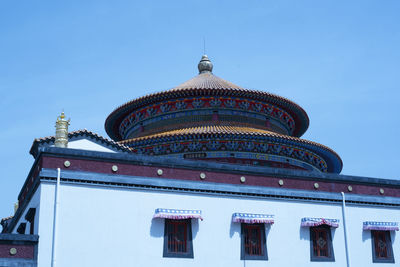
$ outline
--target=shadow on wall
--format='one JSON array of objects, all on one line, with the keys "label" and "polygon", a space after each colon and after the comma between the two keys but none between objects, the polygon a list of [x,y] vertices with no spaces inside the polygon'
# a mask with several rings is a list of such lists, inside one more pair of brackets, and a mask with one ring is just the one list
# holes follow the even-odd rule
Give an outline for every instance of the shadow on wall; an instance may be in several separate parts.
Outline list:
[{"label": "shadow on wall", "polygon": [[235,234],[236,232],[240,237],[241,233],[241,224],[239,223],[232,222],[232,219],[230,219],[230,238],[232,238]]},{"label": "shadow on wall", "polygon": [[[154,218],[151,220],[150,231],[150,235],[153,237],[164,237],[164,231],[165,219],[161,218]],[[191,219],[192,229],[192,239],[195,239],[199,230],[199,220],[197,219]]]},{"label": "shadow on wall", "polygon": [[272,225],[270,224],[266,224],[265,227],[265,234],[267,244],[268,242],[269,238],[268,240],[269,233],[271,229]]},{"label": "shadow on wall", "polygon": [[199,221],[201,220],[197,219],[191,219],[192,229],[192,239],[195,239],[197,235],[197,234],[199,231]]},{"label": "shadow on wall", "polygon": [[309,227],[299,227],[299,231],[300,239],[303,240],[310,240],[310,236]]},{"label": "shadow on wall", "polygon": [[365,242],[367,241],[372,242],[370,241],[371,237],[371,231],[367,230],[365,230],[361,229],[362,233],[362,241]]},{"label": "shadow on wall", "polygon": [[150,231],[150,235],[153,237],[163,237],[164,235],[164,219],[160,218],[154,218],[151,220]]}]

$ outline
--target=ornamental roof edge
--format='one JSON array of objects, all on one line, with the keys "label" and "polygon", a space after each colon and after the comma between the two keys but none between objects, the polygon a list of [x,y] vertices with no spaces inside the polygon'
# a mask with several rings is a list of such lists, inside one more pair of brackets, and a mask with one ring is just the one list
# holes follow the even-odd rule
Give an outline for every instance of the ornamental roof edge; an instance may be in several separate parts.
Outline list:
[{"label": "ornamental roof edge", "polygon": [[[111,139],[106,138],[94,132],[90,131],[86,129],[81,129],[79,130],[73,131],[68,133],[68,138],[71,138],[79,136],[87,136],[101,141],[115,148],[126,152],[130,151],[130,148]],[[34,156],[35,159],[37,154],[37,149],[40,144],[47,144],[54,143],[55,141],[55,136],[46,136],[48,137],[35,138],[32,145],[30,150],[30,154]]]},{"label": "ornamental roof edge", "polygon": [[[304,122],[298,130],[296,136],[300,136],[304,134],[308,128],[309,124],[309,118],[305,110],[295,102],[284,97],[264,91],[252,89],[246,89],[241,87],[233,88],[235,87],[227,88],[205,88],[187,87],[186,82],[177,87],[167,90],[145,95],[127,102],[114,109],[107,117],[105,123],[105,129],[110,138],[115,139],[119,139],[112,131],[112,120],[115,120],[118,113],[125,113],[129,109],[133,110],[150,103],[152,99],[160,101],[161,100],[156,99],[170,95],[174,97],[184,97],[189,93],[193,91],[197,91],[197,94],[192,96],[197,96],[202,93],[213,92],[216,96],[221,95],[217,93],[222,93],[228,97],[236,95],[234,94],[247,93],[254,95],[254,98],[261,98],[265,101],[271,101],[271,103],[287,109],[293,114],[297,114],[299,120],[304,120]],[[217,77],[215,75],[208,73],[196,75],[210,75]],[[226,91],[231,92],[228,96]],[[178,87],[184,85],[185,87]],[[180,96],[174,95],[175,93]]]},{"label": "ornamental roof edge", "polygon": [[211,135],[221,135],[225,134],[241,136],[262,136],[275,138],[279,138],[286,141],[290,141],[295,142],[300,144],[298,145],[309,145],[314,146],[317,148],[322,149],[330,153],[335,157],[336,157],[340,166],[339,174],[343,167],[343,162],[340,156],[332,149],[322,144],[297,137],[285,135],[280,134],[265,130],[251,128],[249,127],[241,127],[223,126],[207,125],[209,126],[204,126],[187,128],[154,134],[152,135],[140,137],[120,141],[117,143],[124,144],[133,144],[133,143],[151,139],[155,139],[165,137],[172,137],[183,136],[193,134],[200,135],[204,134]]}]

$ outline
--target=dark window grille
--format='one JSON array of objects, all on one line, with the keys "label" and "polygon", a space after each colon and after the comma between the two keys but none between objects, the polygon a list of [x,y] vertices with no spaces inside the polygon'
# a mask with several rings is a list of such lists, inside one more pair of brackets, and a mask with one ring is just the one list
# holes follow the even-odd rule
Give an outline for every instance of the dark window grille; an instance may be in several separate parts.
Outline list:
[{"label": "dark window grille", "polygon": [[310,227],[311,247],[311,261],[334,261],[333,247],[332,246],[331,231],[330,227],[326,225],[320,225],[322,226]]},{"label": "dark window grille", "polygon": [[242,223],[242,245],[241,260],[268,260],[266,246],[265,228],[265,224],[248,224]]},{"label": "dark window grille", "polygon": [[168,252],[177,253],[187,253],[187,223],[185,222],[177,221],[173,221],[168,223],[167,227],[168,237],[168,247],[167,245]]},{"label": "dark window grille", "polygon": [[388,258],[389,256],[387,246],[386,236],[384,232],[375,232],[375,247],[376,257],[379,258]]},{"label": "dark window grille", "polygon": [[394,263],[394,258],[391,241],[390,235],[390,231],[371,231],[372,238],[373,254],[373,262],[385,262]]},{"label": "dark window grille", "polygon": [[165,222],[164,245],[164,250],[163,257],[172,257],[193,258],[192,236],[191,227],[191,219],[179,220],[174,220],[166,219]]},{"label": "dark window grille", "polygon": [[314,228],[313,231],[314,237],[313,242],[314,256],[319,257],[329,257],[328,240],[328,235],[327,230],[329,229],[323,228]]},{"label": "dark window grille", "polygon": [[245,254],[248,255],[252,256],[254,255],[259,256],[263,254],[262,249],[262,245],[261,230],[259,226],[260,225],[245,225],[244,228],[244,235],[245,239],[244,243],[245,249]]}]

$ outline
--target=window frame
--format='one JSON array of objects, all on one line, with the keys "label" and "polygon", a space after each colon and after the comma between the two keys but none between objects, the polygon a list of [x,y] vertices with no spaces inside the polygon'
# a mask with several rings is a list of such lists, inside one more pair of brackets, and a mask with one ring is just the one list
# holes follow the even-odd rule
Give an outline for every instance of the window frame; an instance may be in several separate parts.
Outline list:
[{"label": "window frame", "polygon": [[[372,259],[373,263],[395,263],[393,250],[390,231],[386,230],[371,230],[371,235],[372,255]],[[378,234],[378,233],[383,234],[385,235],[387,251],[387,254],[390,256],[386,258],[377,257],[376,253],[375,240]]]},{"label": "window frame", "polygon": [[30,223],[29,234],[34,234],[34,229],[35,229],[34,225],[35,219],[36,208],[30,208],[25,216],[25,219]]},{"label": "window frame", "polygon": [[[323,224],[322,225],[311,227],[309,227],[310,235],[310,261],[323,262],[334,262],[335,260],[331,231],[331,227],[327,225]],[[326,232],[327,244],[328,249],[327,247],[328,256],[320,256],[314,255],[314,244],[315,234],[316,230],[322,231],[322,230]]]},{"label": "window frame", "polygon": [[[266,242],[266,225],[263,223],[251,224],[245,223],[241,223],[241,260],[262,260],[266,261],[268,260],[268,256]],[[262,255],[250,255],[246,254],[245,243],[245,238],[246,240],[245,233],[245,228],[248,227],[258,227],[260,230],[261,247],[262,251]]]},{"label": "window frame", "polygon": [[[163,253],[163,257],[180,258],[194,258],[192,239],[192,234],[191,219],[183,219],[179,220],[171,219],[165,219],[164,226],[164,242]],[[186,234],[186,241],[187,251],[185,252],[174,252],[168,251],[168,234],[169,234],[168,230],[168,226],[171,224],[175,225],[183,223],[184,223],[186,230],[185,228]]]}]

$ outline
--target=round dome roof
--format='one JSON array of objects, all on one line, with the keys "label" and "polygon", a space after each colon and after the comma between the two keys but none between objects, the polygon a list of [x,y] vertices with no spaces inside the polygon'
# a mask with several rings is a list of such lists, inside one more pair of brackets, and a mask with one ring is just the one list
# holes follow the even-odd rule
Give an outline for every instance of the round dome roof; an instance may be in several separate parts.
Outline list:
[{"label": "round dome roof", "polygon": [[[171,89],[164,91],[150,94],[130,101],[115,109],[107,118],[105,124],[105,129],[107,133],[113,140],[118,141],[124,140],[127,136],[122,135],[120,130],[121,124],[130,114],[143,108],[151,105],[155,106],[160,103],[177,99],[183,99],[193,97],[215,97],[235,98],[239,105],[241,99],[248,101],[251,109],[255,105],[263,105],[263,108],[272,109],[271,117],[275,120],[282,120],[284,124],[292,123],[294,125],[288,125],[289,129],[287,134],[298,137],[302,136],[309,126],[309,119],[305,111],[297,104],[283,97],[262,91],[245,89],[221,78],[215,75],[211,71],[213,66],[207,66],[201,65],[204,60],[204,55],[199,64],[199,74],[191,79]],[[287,113],[287,117],[278,118],[283,113]],[[258,112],[255,107],[253,111]],[[223,109],[229,107],[219,107]]]},{"label": "round dome roof", "polygon": [[258,164],[281,168],[289,168],[339,173],[342,168],[342,162],[340,158],[334,151],[327,147],[317,143],[298,138],[308,129],[309,121],[306,112],[297,104],[283,97],[261,91],[245,89],[221,78],[212,73],[213,65],[205,54],[198,65],[199,74],[191,79],[169,90],[151,94],[132,100],[115,109],[107,118],[105,124],[106,131],[112,139],[129,147],[133,153],[141,153],[154,156],[163,155],[169,155],[175,157],[222,161],[241,164]]}]

